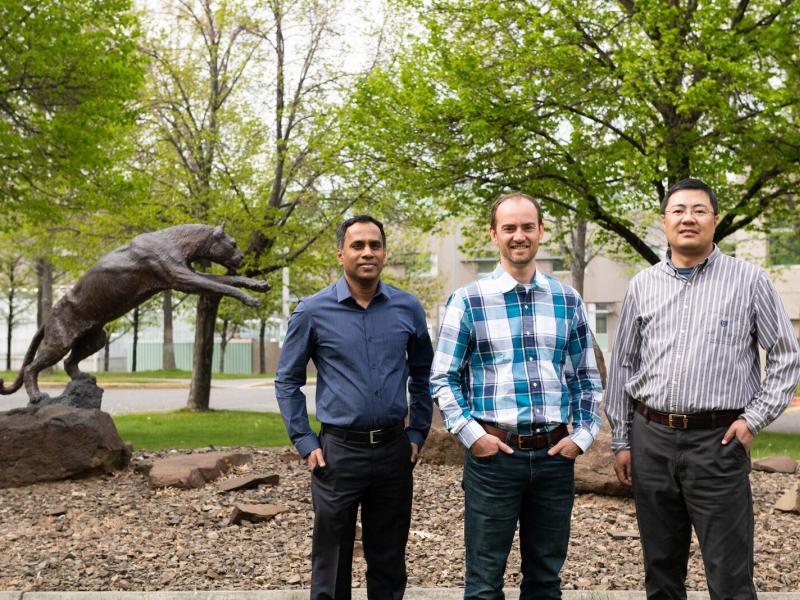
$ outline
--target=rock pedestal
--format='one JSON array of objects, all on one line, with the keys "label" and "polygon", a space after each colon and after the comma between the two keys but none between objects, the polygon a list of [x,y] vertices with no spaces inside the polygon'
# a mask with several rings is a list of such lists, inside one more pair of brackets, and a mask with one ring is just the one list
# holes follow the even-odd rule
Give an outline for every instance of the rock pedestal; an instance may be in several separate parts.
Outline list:
[{"label": "rock pedestal", "polygon": [[127,466],[131,456],[130,448],[121,440],[110,416],[100,410],[75,408],[57,404],[42,406],[31,406],[0,413],[0,488],[23,486],[37,482],[56,480],[102,472],[108,473]]}]

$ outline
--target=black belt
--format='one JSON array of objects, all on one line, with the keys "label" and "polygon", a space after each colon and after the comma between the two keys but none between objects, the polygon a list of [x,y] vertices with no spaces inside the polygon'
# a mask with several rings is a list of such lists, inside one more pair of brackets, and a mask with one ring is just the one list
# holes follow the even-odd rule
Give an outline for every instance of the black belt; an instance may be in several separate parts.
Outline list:
[{"label": "black belt", "polygon": [[513,434],[489,424],[481,422],[481,424],[487,433],[499,438],[506,443],[515,446],[521,450],[538,450],[552,446],[568,435],[567,426],[562,424],[550,431],[537,434],[527,435],[521,435]]},{"label": "black belt", "polygon": [[727,410],[682,414],[661,412],[649,408],[640,402],[635,402],[635,410],[641,414],[648,420],[677,429],[707,428],[728,427],[738,419],[743,412],[739,410]]},{"label": "black belt", "polygon": [[348,442],[367,444],[374,446],[392,441],[400,437],[405,432],[405,425],[402,420],[396,424],[385,428],[366,431],[348,429],[326,424],[322,425],[321,432],[324,434],[329,434],[342,440]]}]

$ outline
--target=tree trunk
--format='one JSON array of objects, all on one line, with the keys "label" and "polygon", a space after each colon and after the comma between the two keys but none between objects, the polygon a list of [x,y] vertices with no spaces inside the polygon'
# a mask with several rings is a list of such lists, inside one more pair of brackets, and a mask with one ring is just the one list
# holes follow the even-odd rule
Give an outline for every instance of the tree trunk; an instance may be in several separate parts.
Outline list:
[{"label": "tree trunk", "polygon": [[584,288],[585,272],[587,264],[586,248],[587,228],[587,221],[583,220],[578,220],[571,234],[572,244],[570,265],[572,285],[582,298],[584,294]]},{"label": "tree trunk", "polygon": [[37,328],[42,326],[48,317],[51,311],[53,302],[53,272],[52,263],[43,257],[37,260],[36,270],[37,268]]},{"label": "tree trunk", "polygon": [[223,320],[222,328],[220,346],[220,361],[219,372],[224,374],[225,358],[225,353],[228,343],[228,328],[229,322],[227,318]]},{"label": "tree trunk", "polygon": [[266,323],[265,319],[260,319],[259,342],[259,373],[264,375],[266,371],[265,367],[266,363],[265,354],[266,349],[265,344],[265,337]]},{"label": "tree trunk", "polygon": [[104,346],[104,350],[103,367],[104,372],[108,372],[110,363],[110,352],[111,334],[107,334],[106,342]]},{"label": "tree trunk", "polygon": [[219,295],[201,295],[198,299],[196,318],[195,340],[193,354],[193,362],[192,379],[186,407],[191,410],[204,411],[209,410],[212,369],[214,335],[217,312],[221,298]]},{"label": "tree trunk", "polygon": [[[36,263],[37,279],[37,328],[40,328],[45,322],[49,316],[52,309],[53,299],[53,269],[52,264],[47,258],[39,258]],[[52,366],[44,369],[39,373],[50,373],[54,370]]]},{"label": "tree trunk", "polygon": [[133,334],[132,361],[131,371],[136,373],[137,369],[138,339],[139,327],[139,319],[140,315],[139,308],[138,306],[134,309],[133,316],[133,328],[132,326]]},{"label": "tree trunk", "polygon": [[6,346],[7,350],[6,357],[6,370],[10,371],[12,367],[12,345],[13,329],[15,316],[14,311],[15,283],[16,260],[10,260],[8,264],[9,272],[9,284],[7,300],[8,301],[7,322],[7,341]]},{"label": "tree trunk", "polygon": [[174,349],[172,291],[170,290],[163,291],[163,301],[162,305],[163,313],[163,339],[162,362],[162,369],[169,370],[175,370],[176,366]]}]

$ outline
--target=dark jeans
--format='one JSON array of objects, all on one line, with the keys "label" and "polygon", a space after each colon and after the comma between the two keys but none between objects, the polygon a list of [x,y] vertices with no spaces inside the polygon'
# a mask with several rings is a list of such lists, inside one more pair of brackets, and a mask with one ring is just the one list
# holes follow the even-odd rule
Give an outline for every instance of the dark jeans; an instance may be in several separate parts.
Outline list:
[{"label": "dark jeans", "polygon": [[464,521],[466,554],[465,599],[503,599],[503,578],[517,523],[519,520],[522,567],[521,600],[561,599],[560,571],[566,557],[569,538],[571,512],[574,498],[574,462],[560,456],[546,457],[547,450],[527,451],[516,449],[513,455],[507,455],[501,452],[488,458],[474,458],[467,450],[464,464],[463,485],[465,496],[465,510]]},{"label": "dark jeans", "polygon": [[367,569],[367,587],[369,600],[401,600],[406,587],[405,550],[409,530],[413,486],[410,442],[405,434],[393,441],[376,447],[345,442],[331,435],[322,434],[321,441],[326,467],[312,472],[311,490],[315,516],[312,546],[312,570],[311,599],[316,600],[347,600],[351,598],[352,561],[357,511],[361,507],[362,540]]},{"label": "dark jeans", "polygon": [[757,598],[753,582],[753,531],[754,523],[749,475],[751,465],[748,453],[736,438],[723,447],[721,441],[727,427],[681,430],[650,422],[636,412],[633,423],[631,445],[633,488],[644,556],[648,600],[683,600],[687,597],[685,587],[692,525],[696,531],[702,554],[710,597],[714,600],[751,600]]}]

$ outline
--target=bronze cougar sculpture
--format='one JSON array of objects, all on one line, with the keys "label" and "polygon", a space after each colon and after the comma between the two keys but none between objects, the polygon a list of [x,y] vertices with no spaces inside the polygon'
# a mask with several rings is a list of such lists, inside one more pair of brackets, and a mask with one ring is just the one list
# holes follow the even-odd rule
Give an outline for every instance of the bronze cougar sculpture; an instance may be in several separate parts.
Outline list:
[{"label": "bronze cougar sculpture", "polygon": [[[187,293],[228,295],[250,306],[258,306],[261,302],[237,288],[241,287],[261,292],[269,291],[270,285],[266,282],[230,274],[241,265],[243,256],[232,237],[225,232],[222,226],[215,227],[199,224],[186,224],[139,235],[126,244],[101,257],[53,307],[43,326],[36,333],[26,353],[21,370],[14,383],[6,389],[0,379],[0,394],[12,394],[24,385],[33,404],[43,397],[38,388],[38,375],[42,370],[55,364],[69,353],[69,357],[64,362],[64,368],[72,380],[85,376],[78,368],[79,362],[102,348],[106,342],[105,324],[121,316],[159,292],[170,289]],[[191,262],[206,259],[228,268],[229,275],[219,275],[197,272],[191,266]]]}]

